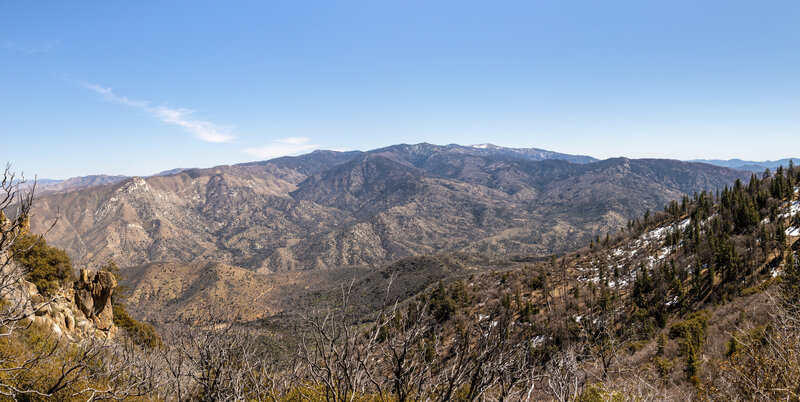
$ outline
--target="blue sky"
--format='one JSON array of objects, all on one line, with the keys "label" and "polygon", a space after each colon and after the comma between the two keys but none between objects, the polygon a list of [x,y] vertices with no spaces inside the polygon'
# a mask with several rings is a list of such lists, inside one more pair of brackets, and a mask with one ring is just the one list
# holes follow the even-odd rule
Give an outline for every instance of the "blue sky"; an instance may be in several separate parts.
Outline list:
[{"label": "blue sky", "polygon": [[166,1],[0,1],[0,141],[3,158],[30,176],[61,178],[98,173],[144,175],[178,167],[203,167],[256,160],[317,149],[369,149],[396,143],[490,143],[518,147],[534,147],[598,157],[627,157],[775,159],[800,155],[800,3],[796,1],[464,1]]}]

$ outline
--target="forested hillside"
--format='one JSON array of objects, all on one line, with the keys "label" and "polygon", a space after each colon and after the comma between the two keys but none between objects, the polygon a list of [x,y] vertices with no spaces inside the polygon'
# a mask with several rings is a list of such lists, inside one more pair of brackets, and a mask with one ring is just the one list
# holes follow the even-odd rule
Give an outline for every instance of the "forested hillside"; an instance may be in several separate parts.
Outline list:
[{"label": "forested hillside", "polygon": [[800,269],[797,258],[800,232],[800,203],[797,199],[798,168],[780,169],[773,175],[753,176],[747,185],[739,181],[715,193],[703,192],[668,203],[663,212],[649,213],[629,223],[624,231],[594,238],[586,248],[541,262],[437,285],[385,324],[390,349],[397,353],[397,346],[410,347],[420,364],[394,362],[392,372],[405,374],[399,383],[419,381],[433,373],[442,377],[427,384],[426,390],[437,395],[455,369],[465,371],[458,395],[490,395],[516,399],[596,400],[601,399],[732,399],[784,400],[798,397],[800,342],[798,293]]}]

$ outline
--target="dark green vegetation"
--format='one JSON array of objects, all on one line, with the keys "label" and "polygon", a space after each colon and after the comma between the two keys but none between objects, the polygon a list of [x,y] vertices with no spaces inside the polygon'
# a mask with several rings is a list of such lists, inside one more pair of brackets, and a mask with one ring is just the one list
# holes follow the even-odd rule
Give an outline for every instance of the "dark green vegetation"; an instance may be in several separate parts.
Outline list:
[{"label": "dark green vegetation", "polygon": [[31,234],[25,230],[15,237],[15,244],[9,249],[14,258],[26,271],[26,278],[34,284],[42,295],[51,295],[60,287],[75,280],[74,270],[70,258],[64,250],[49,246],[43,237]]}]

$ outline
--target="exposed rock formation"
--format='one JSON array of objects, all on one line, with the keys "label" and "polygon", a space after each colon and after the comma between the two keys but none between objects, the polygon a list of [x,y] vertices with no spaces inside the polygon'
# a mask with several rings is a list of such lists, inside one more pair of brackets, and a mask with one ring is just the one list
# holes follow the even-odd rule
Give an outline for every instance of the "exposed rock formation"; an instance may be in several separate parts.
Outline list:
[{"label": "exposed rock formation", "polygon": [[96,327],[99,331],[111,331],[114,329],[111,297],[114,289],[117,285],[117,281],[110,272],[81,269],[79,279],[75,282],[74,289],[75,303],[80,310]]},{"label": "exposed rock formation", "polygon": [[2,296],[14,315],[24,317],[37,325],[50,328],[53,332],[70,340],[77,340],[92,336],[102,338],[112,338],[117,334],[117,328],[113,323],[113,314],[111,296],[117,283],[112,274],[108,272],[81,270],[78,280],[70,287],[63,288],[51,296],[44,296],[39,292],[34,284],[9,271],[19,269],[15,264],[9,264],[4,267],[5,278],[17,277],[16,285],[6,286]]}]

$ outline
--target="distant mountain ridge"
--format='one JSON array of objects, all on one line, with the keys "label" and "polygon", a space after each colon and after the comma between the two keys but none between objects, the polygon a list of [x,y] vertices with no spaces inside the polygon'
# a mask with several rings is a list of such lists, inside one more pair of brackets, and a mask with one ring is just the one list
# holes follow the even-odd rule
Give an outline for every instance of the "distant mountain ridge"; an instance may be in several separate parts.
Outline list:
[{"label": "distant mountain ridge", "polygon": [[71,191],[94,186],[107,185],[116,184],[130,177],[120,175],[116,176],[102,175],[88,175],[90,176],[75,177],[64,180],[37,180],[37,187],[36,192],[41,195],[44,194]]},{"label": "distant mountain ridge", "polygon": [[115,184],[89,187],[65,193],[43,195],[37,203],[32,228],[42,231],[60,211],[59,223],[48,233],[48,241],[66,249],[79,264],[98,265],[112,258],[123,266],[163,262],[220,262],[264,273],[341,267],[376,266],[414,255],[461,251],[501,255],[543,255],[566,250],[589,241],[590,237],[619,227],[648,208],[655,210],[683,194],[722,187],[748,174],[716,166],[670,160],[634,160],[621,158],[585,163],[540,158],[555,155],[496,147],[439,146],[424,143],[395,145],[365,152],[316,151],[305,155],[206,169],[188,169],[172,175],[129,178]]},{"label": "distant mountain ridge", "polygon": [[760,173],[767,169],[773,171],[780,166],[788,167],[790,161],[798,161],[798,158],[785,158],[773,161],[749,161],[738,159],[721,160],[717,159],[701,159],[689,160],[692,162],[705,163],[739,170],[750,171]]},{"label": "distant mountain ridge", "polygon": [[[451,152],[469,155],[494,156],[517,158],[527,160],[563,160],[580,164],[585,164],[600,161],[592,156],[567,154],[536,148],[512,148],[499,146],[489,143],[484,143],[464,146],[456,144],[438,146]],[[326,150],[317,150],[305,155],[280,157],[268,162],[295,169],[302,174],[309,175],[319,173],[320,169],[334,163],[344,162],[366,152],[357,150],[341,152]],[[41,195],[50,193],[67,192],[100,185],[115,184],[133,176],[117,175],[113,176],[101,174],[73,177],[65,180],[49,179],[37,179],[37,193]],[[739,159],[693,159],[686,162],[704,163],[739,170],[761,173],[766,169],[774,170],[779,166],[788,166],[789,162],[799,158],[786,158],[773,161],[751,161]],[[157,173],[152,176],[168,176],[197,168],[176,168]],[[264,164],[268,161],[257,161],[238,164],[243,166]],[[417,144],[417,146],[432,145],[427,143]],[[382,150],[391,149],[390,145]]]},{"label": "distant mountain ridge", "polygon": [[[113,176],[107,175],[90,175],[86,176],[80,176],[69,178],[64,180],[52,179],[36,179],[36,193],[40,195],[65,192],[74,191],[90,187],[116,184],[133,176],[117,175]],[[164,176],[173,175],[189,169],[187,168],[176,168],[154,174],[153,176]]]}]

